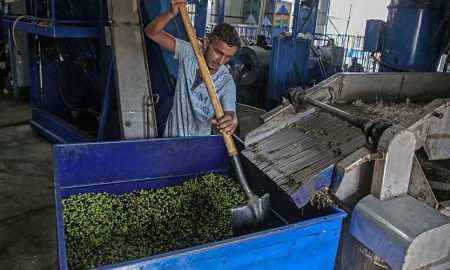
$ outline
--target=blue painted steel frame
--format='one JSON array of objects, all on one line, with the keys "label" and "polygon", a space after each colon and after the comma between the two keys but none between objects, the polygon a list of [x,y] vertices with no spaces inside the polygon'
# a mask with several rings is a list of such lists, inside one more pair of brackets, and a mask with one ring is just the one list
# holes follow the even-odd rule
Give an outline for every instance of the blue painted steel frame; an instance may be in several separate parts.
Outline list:
[{"label": "blue painted steel frame", "polygon": [[[68,143],[92,141],[96,139],[92,135],[80,130],[62,119],[67,112],[62,107],[60,98],[57,93],[58,89],[44,83],[42,90],[40,86],[39,67],[38,61],[44,62],[43,66],[50,67],[48,59],[43,59],[42,54],[40,59],[36,59],[37,55],[35,55],[36,49],[33,43],[33,39],[29,39],[30,77],[31,99],[33,108],[31,126],[37,132],[54,143]],[[36,18],[24,18],[16,24],[15,31],[19,31],[44,37],[67,39],[96,39],[102,37],[103,26],[106,19],[102,22],[102,15],[99,21],[95,12],[90,14],[91,18],[81,21],[63,19],[64,13],[57,17],[57,0],[51,0],[51,19],[39,18],[37,13],[39,1],[27,1],[27,14]],[[3,28],[11,29],[18,16],[14,15],[5,14],[2,19]],[[50,81],[55,78],[55,71],[50,68],[44,71],[43,81]],[[102,114],[102,138],[105,130],[105,122],[109,111],[105,109],[105,114]],[[92,80],[93,76],[87,76],[92,74],[87,74],[86,80]],[[111,91],[103,91],[107,98]],[[65,62],[61,62],[61,70],[63,71]],[[90,100],[96,100],[94,95]],[[95,6],[89,5],[89,7],[96,8]],[[103,8],[102,3],[98,7]],[[15,60],[10,61],[14,64]],[[99,12],[102,14],[103,9]],[[57,112],[59,116],[55,116]]]},{"label": "blue painted steel frame", "polygon": [[274,37],[273,44],[272,55],[266,94],[266,109],[270,109],[279,104],[286,91],[289,87],[300,86],[304,87],[308,74],[308,63],[311,44],[311,40],[294,38],[290,37],[284,38]]},{"label": "blue painted steel frame", "polygon": [[129,269],[140,269],[144,270],[157,269],[202,269],[206,270],[217,269],[253,269],[257,270],[290,269],[313,269],[318,270],[333,269],[339,238],[342,214],[336,213],[322,218],[318,218],[265,231],[231,239],[150,257],[99,268],[104,269],[118,268],[125,266]]},{"label": "blue painted steel frame", "polygon": [[[67,269],[61,200],[69,195],[94,191],[99,192],[124,193],[137,189],[157,188],[179,184],[192,176],[210,172],[227,173],[229,169],[229,159],[222,138],[218,136],[179,138],[93,143],[88,144],[54,145],[54,167],[59,269]],[[342,221],[346,214],[338,209],[328,209],[324,216],[244,236],[213,243],[103,267],[99,269],[107,269],[123,267],[130,269],[268,269],[333,269]],[[247,173],[256,168],[245,166]]]},{"label": "blue painted steel frame", "polygon": [[206,27],[207,13],[207,9],[208,1],[197,1],[196,6],[196,11],[194,25],[197,37],[202,37],[205,33]]},{"label": "blue painted steel frame", "polygon": [[385,22],[381,20],[368,20],[367,19],[366,24],[364,39],[364,45],[363,50],[367,52],[379,52],[380,46],[380,38],[381,32],[385,24]]},{"label": "blue painted steel frame", "polygon": [[305,39],[296,39],[298,33],[311,33],[314,37],[316,28],[317,16],[317,9],[318,1],[306,4],[299,0],[295,0],[293,5],[294,9],[294,14],[293,25],[291,33],[291,37],[283,38],[279,37],[275,37],[273,41],[273,45],[269,76],[266,93],[265,109],[269,110],[280,104],[286,90],[290,87],[298,86],[305,87],[309,77],[314,73],[309,62],[310,50],[312,44],[311,40]]},{"label": "blue painted steel frame", "polygon": [[[23,22],[19,21],[16,25],[15,30],[32,34],[56,38],[99,38],[99,30],[98,26],[93,27],[91,26],[84,26],[62,25],[58,26],[50,25],[43,25],[27,22]],[[14,23],[14,20],[3,19],[3,27],[7,29],[11,29]]]},{"label": "blue painted steel frame", "polygon": [[334,163],[328,167],[324,169],[318,174],[305,181],[305,183],[301,185],[299,189],[292,194],[291,197],[295,203],[298,207],[302,207],[306,205],[314,195],[319,191],[332,184],[334,169]]},{"label": "blue painted steel frame", "polygon": [[88,134],[80,130],[75,127],[70,125],[66,122],[42,110],[34,108],[32,111],[32,116],[31,127],[38,133],[47,139],[54,143],[60,143],[60,144],[80,142],[87,142],[95,140],[95,138]]},{"label": "blue painted steel frame", "polygon": [[225,0],[219,0],[218,3],[218,22],[221,23],[225,21]]},{"label": "blue painted steel frame", "polygon": [[291,33],[292,36],[296,36],[296,33],[298,33],[299,23],[300,20],[299,15],[300,12],[299,11],[300,0],[295,0],[293,4],[294,6],[293,23]]}]

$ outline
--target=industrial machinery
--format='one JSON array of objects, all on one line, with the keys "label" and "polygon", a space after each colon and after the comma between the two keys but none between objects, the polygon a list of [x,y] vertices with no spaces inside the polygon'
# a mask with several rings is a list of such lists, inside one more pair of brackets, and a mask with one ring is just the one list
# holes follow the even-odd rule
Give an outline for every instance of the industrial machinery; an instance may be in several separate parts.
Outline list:
[{"label": "industrial machinery", "polygon": [[[389,13],[386,23],[380,20],[371,20],[367,21],[366,28],[364,50],[370,52],[381,52],[381,59],[377,59],[380,65],[380,71],[386,72],[393,71],[403,71],[432,72],[437,70],[440,63],[446,63],[450,50],[450,2],[443,0],[393,0],[388,7]],[[405,29],[411,29],[411,31],[405,31]]]},{"label": "industrial machinery", "polygon": [[[53,142],[61,143],[146,138],[155,137],[164,130],[164,123],[171,105],[177,65],[168,52],[158,47],[143,35],[143,26],[163,11],[169,9],[170,1],[119,1],[41,0],[27,1],[3,1],[4,10],[3,27],[9,31],[10,64],[12,68],[15,93],[22,93],[21,89],[29,87],[32,101],[32,128]],[[195,1],[196,13],[195,23],[200,37],[204,33],[206,16],[206,1]],[[178,38],[186,38],[184,30],[176,27],[182,22],[177,18],[169,24],[169,32]]]},{"label": "industrial machinery", "polygon": [[[396,269],[413,269],[432,264],[440,260],[447,260],[446,268],[434,268],[447,270],[450,247],[450,210],[449,206],[450,194],[437,190],[448,188],[448,177],[435,177],[425,174],[421,166],[433,166],[432,171],[448,172],[450,121],[450,74],[438,73],[375,73],[371,74],[337,74],[305,92],[300,88],[290,90],[284,104],[263,116],[265,123],[246,136],[244,155],[272,179],[269,185],[283,190],[298,207],[303,207],[317,191],[330,186],[332,198],[351,213],[350,221],[341,238],[341,246],[336,267],[340,269],[350,269],[352,265],[357,265],[358,269],[376,269],[380,266]],[[434,160],[445,160],[447,166],[441,167]]]},{"label": "industrial machinery", "polygon": [[[15,93],[24,92],[20,90],[29,87],[32,99],[32,128],[53,142],[63,143],[141,138],[150,138],[161,136],[172,104],[178,66],[170,53],[147,38],[143,33],[143,26],[170,7],[170,1],[141,1],[138,9],[132,2],[96,1],[62,0],[36,0],[34,1],[4,1],[5,13],[3,25],[9,32],[10,62],[12,67]],[[319,51],[313,45],[318,1],[297,1],[294,10],[294,29],[290,36],[274,38],[272,50],[266,46],[251,46],[243,48],[230,66],[235,76],[238,87],[238,101],[262,108],[269,109],[279,104],[286,89],[295,86],[305,87],[325,79],[327,75]],[[207,5],[205,1],[189,1],[195,10],[192,14],[197,36],[202,37],[205,32]],[[185,31],[181,26],[181,18],[175,18],[166,26],[166,31],[176,38],[187,39]],[[223,4],[218,16],[223,20]],[[127,18],[124,25],[121,18]]]},{"label": "industrial machinery", "polygon": [[[244,264],[259,268],[279,266],[298,268],[299,266],[317,269],[319,260],[324,269],[329,269],[334,262],[335,242],[322,242],[326,236],[317,234],[330,232],[337,238],[339,231],[335,228],[310,227],[306,224],[323,224],[309,217],[322,213],[320,220],[334,220],[327,210],[311,211],[310,199],[323,196],[326,206],[329,199],[348,212],[351,218],[346,220],[341,234],[335,269],[415,269],[426,265],[434,269],[447,269],[450,249],[450,220],[449,195],[446,191],[448,177],[434,177],[430,172],[441,175],[449,171],[436,160],[449,161],[450,155],[449,146],[450,122],[449,73],[374,73],[370,74],[338,74],[306,91],[296,88],[290,90],[283,104],[262,117],[265,123],[247,135],[244,146],[237,142],[250,187],[258,194],[270,193],[276,226],[261,232],[208,245],[131,262],[123,262],[120,266],[138,267],[164,265],[199,268],[220,264],[227,268],[240,267]],[[215,136],[203,138],[184,138],[56,146],[56,204],[60,205],[61,198],[84,192],[104,192],[122,193],[137,189],[157,188],[180,183],[188,176],[212,171],[226,173],[229,169],[224,145],[218,143],[221,139]],[[57,207],[60,266],[64,269],[65,259],[61,209]],[[198,153],[187,161],[182,157],[193,151]],[[123,163],[123,155],[134,161],[128,165]],[[319,195],[328,187],[331,194]],[[280,233],[280,238],[274,238],[273,233]],[[307,235],[316,240],[309,242]]]},{"label": "industrial machinery", "polygon": [[[255,46],[249,46],[242,48],[230,62],[230,69],[234,75],[237,86],[239,102],[249,105],[269,110],[280,104],[286,90],[291,87],[299,86],[305,88],[313,85],[340,71],[343,61],[344,49],[336,46],[324,46],[319,50],[314,44],[319,1],[301,1],[297,0],[294,4],[293,26],[291,32],[286,31],[273,36],[270,46],[266,46],[265,42],[261,41]],[[326,50],[330,53],[322,53]]]},{"label": "industrial machinery", "polygon": [[[144,261],[156,265],[167,263],[179,266],[189,262],[207,262],[211,259],[230,268],[241,258],[240,266],[250,263],[254,266],[274,254],[277,259],[263,266],[272,267],[282,256],[291,267],[298,267],[298,254],[307,250],[301,259],[322,260],[333,265],[342,214],[334,210],[310,211],[310,200],[321,196],[340,205],[351,215],[342,234],[336,268],[347,269],[355,265],[373,269],[377,267],[400,269],[445,265],[449,258],[450,234],[448,183],[442,181],[445,177],[432,178],[432,172],[447,173],[438,160],[450,160],[450,77],[443,73],[416,73],[338,74],[325,80],[327,72],[313,43],[317,14],[317,1],[303,1],[295,0],[293,32],[273,39],[271,52],[262,47],[245,47],[233,63],[239,84],[244,86],[253,102],[274,110],[262,116],[264,124],[247,134],[244,145],[239,149],[252,189],[259,195],[269,193],[280,227],[220,243],[139,261],[133,266],[140,267]],[[177,66],[170,53],[143,36],[143,26],[170,7],[170,1],[118,1],[33,0],[7,3],[3,23],[14,43],[12,63],[29,63],[33,112],[32,127],[52,141],[61,143],[106,140],[153,138],[163,130],[166,117],[172,105]],[[196,148],[203,144],[217,144],[219,137],[207,137],[60,146],[56,147],[56,202],[59,206],[61,198],[77,193],[98,191],[125,192],[137,188],[156,188],[181,183],[189,175],[214,171],[228,173],[224,147],[216,147],[213,153]],[[390,17],[392,21],[376,29],[396,29],[394,22],[399,14],[414,14],[415,18],[441,18],[432,35],[420,30],[412,43],[407,39],[400,44],[421,44],[411,49],[430,48],[427,54],[396,54],[393,30],[382,43],[375,42],[377,50],[383,49],[381,61],[389,70],[433,70],[448,38],[443,30],[448,18],[439,8],[440,1],[414,1],[414,5],[405,0],[392,2]],[[204,35],[207,1],[188,1],[195,5],[195,24],[198,36]],[[186,39],[180,18],[174,18],[165,29],[175,37]],[[62,237],[61,210],[58,205],[60,263],[64,267],[64,241]],[[28,41],[14,42],[13,36],[19,32],[28,33]],[[326,220],[335,220],[332,227],[309,226],[322,223]],[[19,3],[26,3],[24,10],[16,14],[13,7]],[[210,166],[198,167],[204,157],[208,158]],[[198,157],[186,161],[185,156],[195,151]],[[169,163],[179,165],[181,169],[166,168]],[[316,195],[328,187],[330,194]],[[123,156],[134,163],[123,163]],[[262,100],[258,95],[261,90],[265,92]],[[263,246],[266,253],[257,253]],[[305,91],[310,85],[323,81]],[[310,219],[309,214],[320,219]]]},{"label": "industrial machinery", "polygon": [[104,2],[94,1],[62,1],[3,1],[4,12],[3,19],[3,28],[8,30],[10,62],[12,69],[15,92],[29,84],[32,106],[32,127],[53,141],[66,142],[93,140],[101,136],[100,122],[105,122],[107,117],[101,117],[103,104],[109,105],[109,100],[104,98],[107,89],[114,84],[110,69],[111,63],[104,40],[104,28],[99,21],[107,21],[105,10],[101,7]]},{"label": "industrial machinery", "polygon": [[[209,173],[230,174],[230,165],[226,148],[220,136],[197,137],[75,144],[55,146],[55,194],[58,249],[58,265],[60,269],[67,269],[66,241],[64,237],[64,232],[61,200],[75,194],[94,192],[106,192],[114,194],[126,193],[135,190],[156,189],[180,184],[194,176]],[[264,230],[220,241],[137,259],[104,266],[104,269],[227,269],[272,269],[276,268],[289,269],[333,269],[339,238],[342,220],[347,214],[341,210],[331,207],[317,211],[299,210],[278,190],[268,190],[262,185],[269,180],[254,165],[247,163],[244,167],[245,174],[255,181],[251,188],[260,195],[270,191],[272,213]],[[237,148],[242,149],[242,143],[236,140]]]},{"label": "industrial machinery", "polygon": [[253,46],[248,46],[242,47],[229,63],[230,71],[237,86],[237,102],[260,108],[264,108],[265,94],[267,87],[267,82],[269,73],[271,58],[271,50],[255,45]]}]

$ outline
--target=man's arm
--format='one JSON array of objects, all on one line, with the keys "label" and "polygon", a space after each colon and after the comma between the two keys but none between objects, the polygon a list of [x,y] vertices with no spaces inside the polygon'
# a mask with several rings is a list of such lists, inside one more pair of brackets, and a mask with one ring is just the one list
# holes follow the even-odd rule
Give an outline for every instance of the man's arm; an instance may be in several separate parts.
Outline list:
[{"label": "man's arm", "polygon": [[231,111],[224,111],[224,116],[217,120],[214,117],[212,120],[212,124],[216,125],[216,126],[222,133],[233,134],[235,131],[238,125],[237,117],[235,112]]},{"label": "man's arm", "polygon": [[157,43],[164,48],[168,50],[173,53],[175,52],[176,41],[174,37],[167,33],[163,30],[169,21],[179,13],[179,7],[186,4],[186,0],[171,0],[171,4],[172,6],[170,10],[160,15],[156,18],[145,28],[145,32],[148,37]]}]

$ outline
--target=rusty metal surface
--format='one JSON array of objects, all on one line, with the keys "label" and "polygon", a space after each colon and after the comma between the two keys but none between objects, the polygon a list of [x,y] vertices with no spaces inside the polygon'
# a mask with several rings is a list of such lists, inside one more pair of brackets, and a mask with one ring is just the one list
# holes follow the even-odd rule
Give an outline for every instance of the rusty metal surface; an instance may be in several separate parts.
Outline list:
[{"label": "rusty metal surface", "polygon": [[450,74],[432,72],[428,73],[361,73],[357,74],[353,73],[341,73],[329,78],[321,83],[310,89],[307,92],[311,97],[322,101],[329,100],[331,96],[334,100],[345,101],[350,101],[358,99],[362,99],[374,102],[379,99],[398,102],[408,98],[414,97],[415,100],[430,101],[437,98],[444,98],[449,97],[450,85]]},{"label": "rusty metal surface", "polygon": [[412,115],[421,113],[423,108],[427,104],[423,103],[412,103],[409,99],[402,103],[384,102],[382,99],[374,103],[367,103],[361,100],[356,100],[351,103],[336,103],[332,104],[332,106],[347,112],[358,116],[362,116],[370,118],[380,117],[389,120],[394,124],[398,124]]},{"label": "rusty metal surface", "polygon": [[450,103],[449,101],[444,109],[435,111],[436,117],[432,117],[430,120],[429,127],[424,147],[430,159],[433,160],[450,159]]},{"label": "rusty metal surface", "polygon": [[[429,159],[425,152],[421,149],[420,151],[417,151],[417,158],[424,173],[427,179],[433,183],[431,186],[438,202],[450,200],[450,191],[443,189],[438,188],[446,185],[450,185],[450,159],[445,160],[441,160],[433,161]],[[444,183],[441,185],[435,183],[437,183]]]},{"label": "rusty metal surface", "polygon": [[408,194],[420,201],[424,203],[433,208],[437,208],[438,204],[437,200],[431,188],[416,156],[415,155],[413,163],[410,180],[408,190]]},{"label": "rusty metal surface", "polygon": [[362,147],[336,164],[335,167],[335,174],[331,188],[334,194],[341,200],[352,208],[364,197],[370,194],[371,188],[371,183],[373,172],[373,167],[374,163],[373,160],[367,159],[364,157],[369,157],[375,153],[365,147]]},{"label": "rusty metal surface", "polygon": [[153,96],[149,74],[146,54],[144,42],[143,28],[141,24],[139,1],[131,0],[108,0],[108,4],[114,63],[115,78],[120,122],[120,126],[122,139],[134,139],[153,138],[157,136],[156,120],[154,106],[147,106],[146,103],[147,98]]},{"label": "rusty metal surface", "polygon": [[[357,100],[362,100],[366,103],[374,103],[382,101],[386,104],[395,103],[405,103],[408,98],[409,103],[414,110],[406,113],[405,117],[394,117],[393,122],[408,128],[422,118],[429,114],[430,110],[436,109],[436,107],[422,107],[423,111],[415,110],[417,106],[435,103],[434,99],[450,98],[450,74],[438,73],[387,73],[355,74],[341,73],[335,75],[307,90],[306,94],[310,97],[316,100],[334,105],[338,103],[351,103]],[[292,105],[288,104],[267,113],[268,116],[263,125],[245,138],[252,142],[245,145],[256,142],[267,137],[265,134],[271,135],[274,134],[273,129],[279,130],[277,122],[285,123],[291,121],[290,118],[296,118],[296,113]],[[422,121],[416,128],[415,132],[422,132],[421,138],[417,138],[419,146],[423,144],[424,132],[427,127],[427,121]],[[358,111],[364,113],[364,107]],[[418,114],[423,117],[417,118]],[[280,115],[280,118],[273,117]],[[418,130],[423,127],[425,130]],[[297,113],[303,113],[303,110]]]},{"label": "rusty metal surface", "polygon": [[291,106],[288,106],[288,108],[275,116],[271,117],[271,120],[250,132],[245,136],[245,141],[244,141],[246,148],[250,145],[258,142],[265,139],[279,131],[287,127],[293,123],[314,112],[314,109],[310,109],[299,113],[295,113],[295,109]]},{"label": "rusty metal surface", "polygon": [[384,159],[380,160],[375,160],[372,182],[371,194],[380,200],[389,200],[407,194],[414,156],[416,141],[414,133],[398,125],[394,125],[383,132],[377,147],[377,153],[384,153]]},{"label": "rusty metal surface", "polygon": [[[450,74],[423,73],[406,74],[402,73],[352,74],[343,73],[335,75],[306,91],[307,96],[336,107],[354,115],[368,116],[372,118],[383,117],[413,132],[416,138],[415,151],[424,146],[428,149],[438,150],[441,158],[443,153],[448,153],[450,133],[446,120],[450,115],[445,109],[450,105]],[[268,113],[264,124],[247,135],[245,142],[249,156],[271,176],[280,183],[286,179],[290,179],[289,183],[280,184],[286,192],[295,192],[296,188],[309,179],[328,169],[327,165],[336,162],[333,156],[319,148],[325,144],[320,138],[313,136],[314,125],[321,124],[325,129],[336,130],[340,127],[327,127],[327,119],[318,119],[314,117],[321,110],[306,106],[301,109],[288,104]],[[366,188],[371,181],[362,183],[361,175],[367,175],[359,167],[365,165],[370,172],[373,162],[367,167],[363,158],[359,156],[354,160],[350,160],[339,170],[335,169],[333,183],[334,191],[340,190],[344,191],[340,197],[352,198],[351,204],[356,202],[353,198],[360,198],[368,192]],[[345,187],[341,184],[346,175],[350,183],[351,187]],[[354,149],[351,153],[364,149],[363,137],[359,148]],[[297,130],[287,132],[287,128],[295,128],[298,123],[302,123]],[[271,144],[274,148],[272,152],[264,152]],[[438,118],[435,114],[443,112],[443,119]],[[283,148],[278,149],[276,144],[283,143]],[[251,153],[252,149],[259,153]],[[339,132],[334,135],[339,137]],[[337,161],[344,159],[340,157]]]}]

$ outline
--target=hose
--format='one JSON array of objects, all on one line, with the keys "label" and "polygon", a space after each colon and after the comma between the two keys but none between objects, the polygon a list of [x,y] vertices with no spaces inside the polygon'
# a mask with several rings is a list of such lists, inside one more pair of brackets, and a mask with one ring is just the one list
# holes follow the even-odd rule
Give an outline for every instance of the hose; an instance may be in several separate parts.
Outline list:
[{"label": "hose", "polygon": [[15,47],[17,51],[18,61],[20,63],[22,63],[21,57],[21,53],[22,54],[17,42],[15,33],[15,29],[18,21],[19,22],[21,19],[25,18],[29,18],[32,19],[37,17],[35,17],[30,15],[24,15],[17,17],[13,24],[12,29],[12,36],[14,47]]},{"label": "hose", "polygon": [[58,89],[61,99],[66,107],[73,111],[74,109],[75,111],[75,107],[70,104],[65,98],[62,92],[61,85],[59,77],[59,69],[58,62],[60,61],[55,61],[55,73],[56,81]]}]

